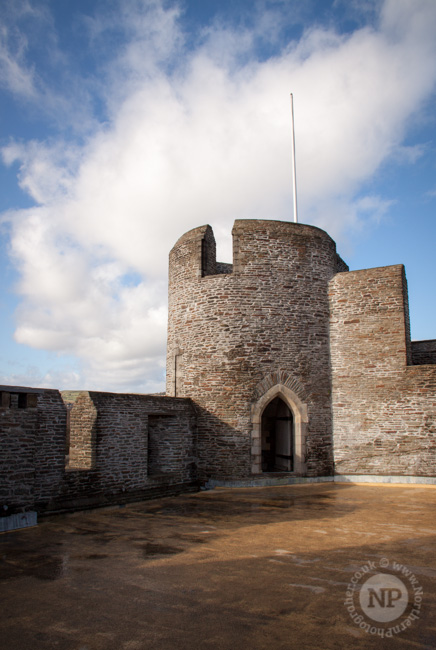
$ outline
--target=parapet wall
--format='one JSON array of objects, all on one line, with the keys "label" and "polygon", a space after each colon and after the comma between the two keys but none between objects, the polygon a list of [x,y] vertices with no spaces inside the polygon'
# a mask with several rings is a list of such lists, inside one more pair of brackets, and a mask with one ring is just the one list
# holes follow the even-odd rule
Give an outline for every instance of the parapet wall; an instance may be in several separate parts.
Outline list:
[{"label": "parapet wall", "polygon": [[[0,410],[0,496],[4,516],[18,511],[35,509],[40,512],[75,509],[134,500],[151,496],[160,496],[194,488],[196,484],[195,457],[195,415],[190,400],[151,396],[88,392],[66,393],[64,402],[60,393],[54,390],[2,387],[2,406]],[[19,405],[17,395],[23,396]]]},{"label": "parapet wall", "polygon": [[412,351],[412,361],[414,365],[427,365],[436,364],[436,340],[424,340],[422,341],[412,341],[411,345]]},{"label": "parapet wall", "polygon": [[0,502],[3,507],[2,515],[8,515],[20,509],[32,509],[36,502],[47,502],[56,494],[62,482],[65,464],[66,409],[59,392],[54,390],[1,386],[0,427]]},{"label": "parapet wall", "polygon": [[392,266],[336,275],[330,282],[331,326],[332,399],[335,457],[335,471],[339,474],[378,474],[389,475],[434,476],[436,465],[436,365],[414,365],[418,351],[432,346],[419,344],[411,346],[410,341],[406,280],[403,266]]}]

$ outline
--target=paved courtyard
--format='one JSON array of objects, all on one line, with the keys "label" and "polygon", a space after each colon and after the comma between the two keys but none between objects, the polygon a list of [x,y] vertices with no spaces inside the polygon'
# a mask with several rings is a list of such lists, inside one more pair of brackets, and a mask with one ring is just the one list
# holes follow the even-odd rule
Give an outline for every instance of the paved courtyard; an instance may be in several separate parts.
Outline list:
[{"label": "paved courtyard", "polygon": [[[296,648],[415,649],[436,648],[436,487],[312,484],[262,488],[220,489],[115,508],[44,518],[37,527],[0,535],[0,648],[10,650],[204,650],[286,650]],[[363,584],[373,576],[372,590]]]}]

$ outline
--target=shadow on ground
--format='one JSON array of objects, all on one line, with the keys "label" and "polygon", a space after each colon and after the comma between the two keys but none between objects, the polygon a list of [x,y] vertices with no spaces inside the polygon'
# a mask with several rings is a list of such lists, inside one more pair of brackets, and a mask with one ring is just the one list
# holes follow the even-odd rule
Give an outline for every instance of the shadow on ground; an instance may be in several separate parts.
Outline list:
[{"label": "shadow on ground", "polygon": [[[46,518],[38,527],[0,536],[0,577],[3,602],[0,647],[14,650],[56,648],[60,650],[141,650],[244,649],[337,648],[435,648],[435,611],[436,489],[386,486],[341,486],[329,484],[262,488],[223,489],[104,510]],[[411,626],[390,638],[369,634],[351,619],[344,602],[349,581],[363,565],[373,562],[372,573],[380,572],[380,562],[390,562],[384,572],[392,571],[393,561],[410,568],[423,591],[422,608]],[[380,630],[387,624],[374,624]]]}]

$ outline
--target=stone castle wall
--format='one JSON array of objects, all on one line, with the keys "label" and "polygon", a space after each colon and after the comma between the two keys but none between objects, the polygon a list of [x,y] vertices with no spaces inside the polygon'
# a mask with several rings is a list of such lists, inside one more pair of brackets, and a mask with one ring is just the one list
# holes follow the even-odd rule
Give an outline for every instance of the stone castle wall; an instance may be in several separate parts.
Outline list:
[{"label": "stone castle wall", "polygon": [[[436,365],[422,364],[425,350],[430,361],[429,350],[434,349],[435,342],[425,341],[419,365],[411,365],[418,360],[410,341],[406,278],[402,265],[337,274],[330,283],[331,322],[332,397],[335,457],[335,471],[340,474],[365,474],[435,476],[436,470]],[[421,346],[416,344],[416,352]]]},{"label": "stone castle wall", "polygon": [[260,448],[253,439],[252,409],[259,398],[258,387],[266,377],[281,374],[308,410],[308,426],[305,432],[305,459],[300,459],[306,475],[332,474],[333,467],[330,395],[329,320],[328,282],[338,271],[347,268],[337,254],[334,242],[324,231],[314,227],[284,222],[243,220],[235,222],[233,233],[233,267],[223,267],[216,263],[214,237],[209,225],[184,234],[170,253],[169,280],[169,316],[167,362],[167,395],[190,396],[198,408],[199,471],[201,476],[243,477],[260,470]]},{"label": "stone castle wall", "polygon": [[[32,394],[32,403],[26,408],[27,397],[26,393],[13,392],[13,388],[2,387],[0,413],[0,502],[4,508],[4,516],[9,514],[19,507],[30,508],[34,500],[35,485],[34,466],[35,444],[35,434],[38,424],[38,414],[36,406],[36,395]],[[18,406],[18,397],[25,401]]]},{"label": "stone castle wall", "polygon": [[50,512],[118,503],[195,489],[200,479],[245,479],[261,472],[262,415],[275,397],[283,398],[293,415],[294,476],[366,475],[436,476],[436,340],[410,342],[407,285],[402,265],[350,272],[336,252],[335,242],[323,231],[307,225],[272,221],[236,220],[233,232],[233,264],[217,263],[214,235],[209,225],[194,229],[181,237],[170,253],[167,370],[167,396],[138,395],[12,387],[0,386],[0,514],[5,515],[31,510]]},{"label": "stone castle wall", "polygon": [[411,341],[412,355],[412,361],[414,365],[423,365],[436,364],[436,340],[426,340],[422,341]]},{"label": "stone castle wall", "polygon": [[55,390],[2,387],[2,404],[0,408],[0,505],[4,506],[2,514],[7,515],[22,509],[35,509],[41,512],[73,509],[124,502],[151,496],[160,496],[194,488],[196,484],[195,453],[195,413],[189,399],[172,399],[161,396],[131,395],[91,392],[66,393],[64,401],[60,392]]},{"label": "stone castle wall", "polygon": [[27,388],[1,386],[0,424],[0,504],[4,506],[2,514],[6,515],[21,508],[30,509],[37,502],[47,502],[59,492],[65,465],[65,447],[66,413],[64,404],[58,391]]}]

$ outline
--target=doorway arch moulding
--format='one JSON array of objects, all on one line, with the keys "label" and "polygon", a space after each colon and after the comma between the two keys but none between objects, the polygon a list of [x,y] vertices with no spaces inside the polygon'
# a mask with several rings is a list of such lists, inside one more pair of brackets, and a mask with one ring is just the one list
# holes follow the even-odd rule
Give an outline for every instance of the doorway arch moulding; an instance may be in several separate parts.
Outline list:
[{"label": "doorway arch moulding", "polygon": [[251,412],[252,430],[251,461],[252,459],[252,474],[260,474],[262,470],[262,415],[265,409],[274,398],[279,397],[287,404],[291,411],[294,419],[294,469],[292,473],[298,476],[304,476],[306,472],[305,460],[306,448],[306,441],[308,418],[308,413],[307,406],[294,391],[283,383],[278,383],[271,387],[253,404]]}]

